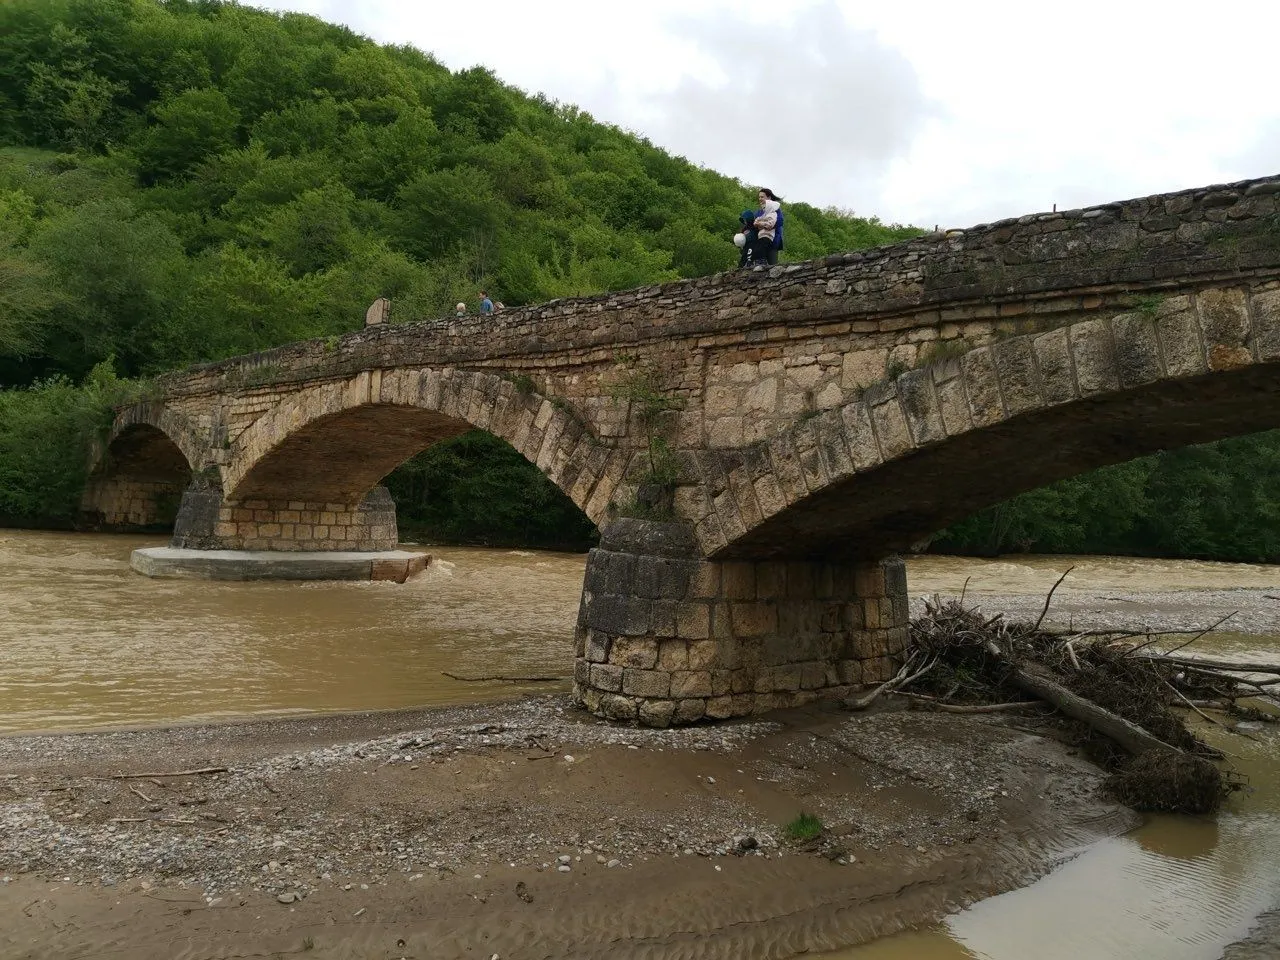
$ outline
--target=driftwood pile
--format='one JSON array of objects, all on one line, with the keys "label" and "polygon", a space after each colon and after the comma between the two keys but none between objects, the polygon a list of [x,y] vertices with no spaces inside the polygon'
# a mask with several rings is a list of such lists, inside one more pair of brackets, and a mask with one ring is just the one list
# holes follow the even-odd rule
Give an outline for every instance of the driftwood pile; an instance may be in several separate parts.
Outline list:
[{"label": "driftwood pile", "polygon": [[1090,631],[1063,633],[1041,628],[1053,595],[1051,589],[1037,622],[1008,622],[1001,613],[989,617],[963,600],[927,600],[925,614],[912,620],[905,661],[895,677],[863,697],[846,701],[848,709],[864,710],[884,694],[894,692],[926,708],[958,713],[984,713],[1052,708],[1070,720],[1066,728],[1110,773],[1106,788],[1117,799],[1140,810],[1211,813],[1238,783],[1218,765],[1221,753],[1198,738],[1185,722],[1186,710],[1227,727],[1209,710],[1257,719],[1275,719],[1277,714],[1242,701],[1265,701],[1280,692],[1280,664],[1239,663],[1190,656],[1182,651],[1207,632]]}]

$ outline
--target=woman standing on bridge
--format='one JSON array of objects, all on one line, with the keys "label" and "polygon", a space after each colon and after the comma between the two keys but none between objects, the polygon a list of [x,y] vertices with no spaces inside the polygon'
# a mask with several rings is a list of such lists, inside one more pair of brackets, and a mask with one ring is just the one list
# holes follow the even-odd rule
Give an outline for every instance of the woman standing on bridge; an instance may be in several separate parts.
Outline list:
[{"label": "woman standing on bridge", "polygon": [[782,248],[782,238],[783,216],[780,206],[780,199],[770,188],[759,188],[758,197],[761,209],[754,222],[756,234],[751,260],[754,265],[776,265],[778,253]]}]

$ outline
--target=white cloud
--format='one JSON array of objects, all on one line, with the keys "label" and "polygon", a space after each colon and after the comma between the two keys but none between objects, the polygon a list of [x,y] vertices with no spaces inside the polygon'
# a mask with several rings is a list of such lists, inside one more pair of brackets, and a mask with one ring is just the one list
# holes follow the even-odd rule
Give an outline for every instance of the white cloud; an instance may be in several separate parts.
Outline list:
[{"label": "white cloud", "polygon": [[770,184],[780,193],[837,198],[864,198],[874,191],[894,160],[905,155],[925,120],[941,110],[926,100],[912,65],[901,52],[885,46],[873,31],[848,24],[836,3],[830,1],[798,11],[790,23],[720,21],[685,15],[672,21],[670,28],[716,68],[714,80],[684,74],[672,90],[659,93],[638,105],[646,117],[642,127],[656,140],[683,154],[755,182]]},{"label": "white cloud", "polygon": [[704,165],[747,181],[764,182],[792,200],[844,207],[892,221],[960,226],[1043,209],[1070,207],[1280,171],[1280,100],[1274,96],[1274,38],[1280,34],[1280,6],[1268,0],[1221,0],[1210,9],[1123,0],[1081,0],[1054,5],[1003,0],[924,0],[895,4],[834,0],[656,0],[626,5],[587,0],[546,0],[538,4],[491,0],[411,5],[395,0],[263,0],[266,7],[309,11],[388,43],[412,43],[454,68],[485,64],[508,83],[570,102]]}]

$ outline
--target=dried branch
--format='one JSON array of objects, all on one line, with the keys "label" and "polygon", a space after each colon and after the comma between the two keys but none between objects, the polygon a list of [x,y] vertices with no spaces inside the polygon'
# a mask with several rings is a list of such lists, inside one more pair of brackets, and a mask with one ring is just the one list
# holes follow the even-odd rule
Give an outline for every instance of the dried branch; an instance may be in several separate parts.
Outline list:
[{"label": "dried branch", "polygon": [[1052,598],[1058,587],[1066,578],[1069,573],[1074,569],[1074,565],[1067,568],[1050,589],[1046,597],[1043,608],[1032,629],[1038,631],[1049,609]]},{"label": "dried branch", "polygon": [[230,772],[228,767],[208,767],[204,768],[167,772],[151,772],[131,774],[118,774],[107,777],[91,777],[86,779],[99,780],[112,780],[173,777],[203,775],[209,775]]},{"label": "dried branch", "polygon": [[446,671],[441,671],[442,675],[463,682],[475,683],[482,682],[554,682],[569,681],[572,677],[562,676],[518,676],[502,675],[480,676],[468,676],[456,674]]}]

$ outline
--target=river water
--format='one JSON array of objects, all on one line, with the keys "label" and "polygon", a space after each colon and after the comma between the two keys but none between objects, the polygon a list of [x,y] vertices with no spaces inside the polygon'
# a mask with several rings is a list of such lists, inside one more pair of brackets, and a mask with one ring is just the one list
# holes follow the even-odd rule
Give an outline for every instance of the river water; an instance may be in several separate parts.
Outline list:
[{"label": "river water", "polygon": [[[437,562],[411,583],[361,582],[303,584],[149,580],[129,571],[130,551],[163,542],[157,538],[0,530],[0,733],[190,722],[242,716],[379,709],[487,700],[525,690],[568,689],[568,679],[539,682],[470,681],[478,677],[567,677],[572,667],[571,639],[585,558],[581,555],[471,548],[431,548]],[[830,960],[1218,960],[1225,945],[1243,936],[1259,914],[1280,905],[1280,738],[1268,727],[1246,739],[1210,730],[1254,785],[1215,818],[1156,817],[1126,836],[1092,845],[1033,885],[983,902],[953,916],[938,930],[913,933],[831,955]],[[1078,591],[1173,592],[1252,588],[1280,590],[1280,567],[1116,558],[1021,557],[992,560],[924,556],[908,562],[912,595],[936,592],[1041,596],[1072,562],[1071,588]],[[1226,633],[1199,645],[1203,652],[1275,660],[1280,637]]]}]

